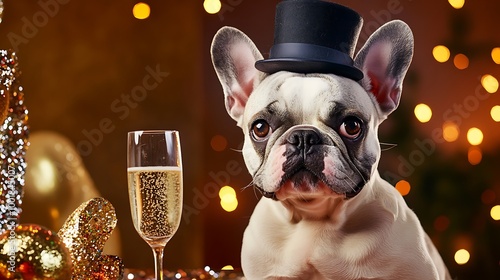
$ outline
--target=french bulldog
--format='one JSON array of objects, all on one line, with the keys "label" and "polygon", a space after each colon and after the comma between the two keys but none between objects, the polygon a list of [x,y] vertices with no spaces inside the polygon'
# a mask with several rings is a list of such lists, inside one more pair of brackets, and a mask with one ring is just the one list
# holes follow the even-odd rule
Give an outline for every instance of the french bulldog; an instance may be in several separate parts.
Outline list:
[{"label": "french bulldog", "polygon": [[376,129],[399,104],[403,80],[413,56],[413,36],[409,27],[402,21],[396,20],[385,24],[372,34],[354,59],[355,66],[362,70],[364,78],[358,82],[335,74],[304,74],[282,71],[272,74],[262,73],[255,68],[254,63],[263,58],[253,42],[243,32],[231,27],[222,27],[214,37],[211,48],[212,62],[223,88],[226,109],[244,133],[243,155],[245,163],[253,179],[253,185],[263,194],[254,211],[244,234],[241,255],[242,269],[247,279],[291,280],[296,279],[385,279],[406,280],[451,279],[444,262],[414,213],[394,187],[382,179],[377,170],[381,149]]}]

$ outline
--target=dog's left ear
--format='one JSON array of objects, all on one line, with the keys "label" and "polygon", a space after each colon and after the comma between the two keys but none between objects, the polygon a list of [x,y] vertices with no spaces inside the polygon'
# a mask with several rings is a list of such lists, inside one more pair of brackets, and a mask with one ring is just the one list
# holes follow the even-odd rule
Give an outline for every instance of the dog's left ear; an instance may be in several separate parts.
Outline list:
[{"label": "dog's left ear", "polygon": [[355,59],[355,65],[364,72],[364,77],[360,82],[363,87],[374,95],[378,103],[381,110],[381,116],[383,120],[393,111],[398,107],[402,90],[402,83],[412,59],[414,42],[412,33],[407,24],[399,20],[394,20],[383,25],[374,33],[370,37],[359,52]]}]

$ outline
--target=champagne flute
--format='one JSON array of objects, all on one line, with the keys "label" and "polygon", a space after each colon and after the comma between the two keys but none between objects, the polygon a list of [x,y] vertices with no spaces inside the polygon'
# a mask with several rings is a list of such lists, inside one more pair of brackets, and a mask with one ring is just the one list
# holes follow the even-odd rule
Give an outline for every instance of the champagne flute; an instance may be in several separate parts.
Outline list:
[{"label": "champagne flute", "polygon": [[163,280],[163,255],[164,247],[178,229],[182,211],[183,189],[181,151],[178,131],[168,130],[145,130],[128,132],[127,155],[128,189],[133,223],[136,230],[139,234],[153,250],[155,262],[155,276],[157,280]]}]

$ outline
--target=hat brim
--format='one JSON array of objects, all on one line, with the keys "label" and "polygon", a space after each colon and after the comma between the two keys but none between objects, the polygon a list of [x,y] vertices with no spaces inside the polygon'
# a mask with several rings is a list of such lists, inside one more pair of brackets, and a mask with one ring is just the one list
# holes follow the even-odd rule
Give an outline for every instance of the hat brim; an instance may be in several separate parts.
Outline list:
[{"label": "hat brim", "polygon": [[290,58],[278,58],[272,59],[259,60],[255,64],[256,70],[271,74],[281,71],[286,71],[298,73],[330,73],[349,78],[357,81],[361,80],[364,76],[362,71],[355,67],[342,64],[333,63],[328,61],[298,59]]}]

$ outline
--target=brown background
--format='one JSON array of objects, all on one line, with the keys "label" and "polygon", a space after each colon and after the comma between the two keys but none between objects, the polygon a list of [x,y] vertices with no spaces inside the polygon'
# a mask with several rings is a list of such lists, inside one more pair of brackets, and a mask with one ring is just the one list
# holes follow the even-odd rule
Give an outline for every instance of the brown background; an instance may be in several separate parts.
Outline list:
[{"label": "brown background", "polygon": [[[137,235],[130,221],[126,179],[126,131],[138,129],[167,128],[180,130],[184,161],[185,204],[198,212],[185,218],[177,234],[166,247],[166,268],[184,268],[201,267],[207,264],[217,268],[227,264],[238,266],[241,235],[258,197],[251,188],[239,193],[239,208],[230,214],[220,208],[218,197],[210,191],[214,185],[227,182],[238,190],[251,182],[238,150],[244,137],[225,112],[220,86],[212,68],[209,53],[210,41],[217,29],[225,25],[235,26],[251,37],[265,56],[272,44],[275,1],[223,0],[223,11],[217,15],[209,15],[204,12],[201,1],[148,1],[152,9],[150,18],[143,20],[133,19],[131,11],[135,1],[77,1],[5,1],[3,21],[0,25],[1,48],[16,48],[19,58],[26,101],[30,114],[29,122],[32,132],[48,130],[57,132],[67,137],[76,145],[99,192],[116,207],[122,239],[121,248],[123,258],[127,267],[152,268],[153,261],[150,249]],[[498,16],[500,1],[468,1],[462,11],[453,10],[446,1],[379,0],[375,1],[338,1],[357,10],[366,19],[358,47],[374,29],[389,19],[403,19],[413,28],[416,43],[414,61],[409,72],[401,106],[411,116],[414,104],[425,102],[433,108],[435,116],[429,123],[417,125],[421,133],[429,137],[433,129],[441,127],[444,112],[474,93],[479,77],[486,73],[499,74],[500,66],[494,64],[489,57],[490,48],[500,45]],[[499,102],[498,93],[481,103],[461,124],[462,134],[457,142],[438,145],[444,153],[454,153],[468,148],[463,131],[472,126],[482,128],[486,138],[481,147],[487,153],[496,149],[500,136],[499,124],[489,118],[489,109]],[[442,43],[470,52],[471,65],[467,70],[458,71],[451,62],[441,64],[434,61],[430,52],[434,46]],[[135,87],[142,84],[148,66],[170,74],[139,101],[130,106],[122,99],[122,95],[130,95]],[[227,148],[220,152],[214,151],[209,143],[216,134],[227,139]],[[385,155],[382,164],[390,169],[397,155],[397,150]],[[383,136],[390,133],[392,123],[389,119],[382,128],[381,137],[386,142],[398,142]],[[24,214],[24,222],[36,222],[39,211]],[[57,3],[50,16],[40,3]],[[123,108],[119,111],[112,104],[129,107],[128,114]],[[105,130],[99,127],[103,119],[107,119]],[[87,135],[93,135],[94,145],[82,144],[92,142]],[[463,18],[465,26],[456,26]]]}]

